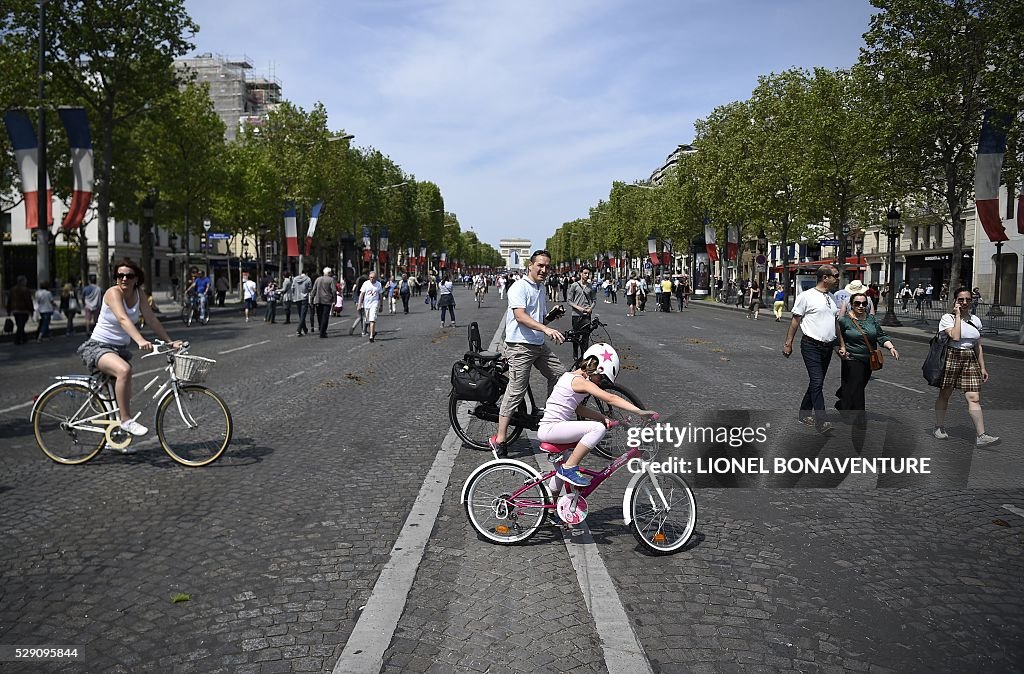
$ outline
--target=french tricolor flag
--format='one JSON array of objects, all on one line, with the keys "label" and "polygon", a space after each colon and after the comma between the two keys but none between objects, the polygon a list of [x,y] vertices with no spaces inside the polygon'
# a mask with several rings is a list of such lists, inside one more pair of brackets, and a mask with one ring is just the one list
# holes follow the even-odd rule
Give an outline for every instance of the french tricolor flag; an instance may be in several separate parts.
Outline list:
[{"label": "french tricolor flag", "polygon": [[[4,114],[5,125],[10,139],[21,179],[26,213],[26,229],[36,229],[38,224],[38,186],[37,141],[32,123],[24,111],[10,110]],[[47,225],[53,225],[52,205],[52,189],[47,175]]]},{"label": "french tricolor flag", "polygon": [[719,256],[716,241],[716,230],[706,219],[704,228],[707,253],[711,262],[715,262],[719,261]]},{"label": "french tricolor flag", "polygon": [[289,257],[297,257],[299,254],[297,233],[296,212],[294,204],[290,204],[284,214],[286,241],[286,252]]},{"label": "french tricolor flag", "polygon": [[88,120],[84,108],[76,107],[61,107],[58,112],[69,140],[71,155],[71,165],[74,181],[74,188],[70,204],[62,225],[65,230],[76,229],[82,225],[91,203],[94,183],[94,174],[93,151]]},{"label": "french tricolor flag", "polygon": [[730,225],[727,229],[727,260],[734,260],[738,258],[739,225]]},{"label": "french tricolor flag", "polygon": [[324,205],[322,201],[316,203],[313,207],[306,237],[305,248],[305,254],[310,256],[312,246],[313,238],[321,210]]},{"label": "french tricolor flag", "polygon": [[984,115],[977,153],[975,179],[976,213],[990,241],[997,242],[1008,240],[999,211],[999,191],[1002,165],[1006,147],[1006,135],[1007,117],[988,110]]}]

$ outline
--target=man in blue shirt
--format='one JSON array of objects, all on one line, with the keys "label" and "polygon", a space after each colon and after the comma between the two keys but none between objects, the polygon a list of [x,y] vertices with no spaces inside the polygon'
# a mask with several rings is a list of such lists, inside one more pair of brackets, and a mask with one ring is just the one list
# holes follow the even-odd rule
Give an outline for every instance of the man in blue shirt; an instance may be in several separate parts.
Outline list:
[{"label": "man in blue shirt", "polygon": [[211,282],[204,269],[200,269],[197,276],[190,285],[186,292],[195,291],[199,299],[200,317],[201,322],[207,320],[207,311],[208,301],[211,291]]},{"label": "man in blue shirt", "polygon": [[547,337],[560,345],[566,338],[558,331],[545,325],[551,318],[547,314],[545,283],[550,267],[550,254],[544,250],[538,250],[532,254],[526,276],[516,281],[508,290],[508,309],[505,315],[505,356],[509,364],[509,383],[500,407],[497,434],[489,439],[489,446],[500,457],[507,456],[506,436],[511,416],[523,400],[529,383],[531,369],[534,365],[547,379],[549,396],[558,378],[567,371],[545,342]]}]

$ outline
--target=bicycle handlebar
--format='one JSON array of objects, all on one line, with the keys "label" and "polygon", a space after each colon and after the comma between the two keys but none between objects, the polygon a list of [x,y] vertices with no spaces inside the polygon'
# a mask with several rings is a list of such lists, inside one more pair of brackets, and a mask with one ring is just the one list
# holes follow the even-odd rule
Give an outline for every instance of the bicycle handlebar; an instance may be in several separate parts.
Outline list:
[{"label": "bicycle handlebar", "polygon": [[181,352],[189,348],[191,342],[183,341],[181,347],[171,347],[169,342],[157,339],[155,339],[150,342],[154,345],[153,351],[150,353],[142,355],[141,358],[144,359],[149,357],[171,353]]}]

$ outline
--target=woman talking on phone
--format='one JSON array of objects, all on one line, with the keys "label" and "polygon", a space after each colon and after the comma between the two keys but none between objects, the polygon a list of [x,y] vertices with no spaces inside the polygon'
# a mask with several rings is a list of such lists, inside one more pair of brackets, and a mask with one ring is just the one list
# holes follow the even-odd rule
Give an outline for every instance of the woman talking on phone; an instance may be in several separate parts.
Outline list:
[{"label": "woman talking on phone", "polygon": [[990,379],[985,364],[981,338],[982,322],[980,318],[972,314],[973,297],[969,289],[961,288],[956,291],[951,312],[943,315],[938,326],[939,332],[945,332],[949,337],[944,368],[935,405],[935,427],[932,434],[936,439],[944,440],[948,438],[945,428],[945,419],[950,398],[955,387],[962,390],[968,405],[968,410],[976,431],[975,445],[979,448],[1000,443],[1000,438],[987,434],[980,399],[980,387]]}]

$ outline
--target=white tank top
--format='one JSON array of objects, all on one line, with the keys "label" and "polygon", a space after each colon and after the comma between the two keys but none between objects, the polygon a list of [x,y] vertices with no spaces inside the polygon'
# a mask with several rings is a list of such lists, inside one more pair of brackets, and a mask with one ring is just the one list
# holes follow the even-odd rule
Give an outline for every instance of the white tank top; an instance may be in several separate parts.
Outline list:
[{"label": "white tank top", "polygon": [[569,371],[561,376],[555,386],[545,405],[545,413],[540,423],[542,424],[573,420],[576,418],[575,410],[588,394],[584,393],[576,393],[572,388],[572,381],[577,377],[583,376]]},{"label": "white tank top", "polygon": [[[89,340],[118,345],[126,345],[130,343],[131,339],[127,332],[123,329],[114,313],[106,303],[102,302],[98,318]],[[133,324],[137,324],[140,316],[140,302],[138,290],[136,293],[136,304],[130,308],[125,302],[124,307],[128,317]]]}]

